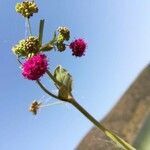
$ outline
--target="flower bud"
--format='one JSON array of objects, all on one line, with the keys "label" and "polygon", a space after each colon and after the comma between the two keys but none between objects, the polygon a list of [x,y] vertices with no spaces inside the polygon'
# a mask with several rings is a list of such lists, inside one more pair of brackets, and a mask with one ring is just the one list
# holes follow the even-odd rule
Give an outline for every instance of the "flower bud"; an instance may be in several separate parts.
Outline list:
[{"label": "flower bud", "polygon": [[57,37],[57,43],[63,43],[65,40],[64,36],[61,34],[60,33]]},{"label": "flower bud", "polygon": [[66,49],[66,44],[65,46],[64,41],[68,41],[70,37],[70,32],[68,28],[64,27],[58,27],[57,31],[59,32],[58,36],[57,37],[56,44],[58,51],[62,52],[63,51]]},{"label": "flower bud", "polygon": [[25,40],[23,39],[24,40],[20,40],[18,44],[17,44],[13,47],[12,48],[13,53],[18,56],[20,57],[21,56],[26,56],[27,55],[25,49]]},{"label": "flower bud", "polygon": [[70,38],[70,32],[68,28],[66,27],[58,27],[57,31],[63,36],[64,40],[68,41]]},{"label": "flower bud", "polygon": [[57,43],[57,46],[56,44],[58,51],[62,52],[65,51],[66,47],[64,43]]},{"label": "flower bud", "polygon": [[32,56],[36,54],[40,51],[40,46],[38,38],[33,36],[31,36],[26,39],[20,40],[18,44],[15,45],[12,49],[12,50],[16,55],[20,57],[20,56],[25,57],[25,56],[27,57]]},{"label": "flower bud", "polygon": [[40,46],[39,39],[37,37],[31,36],[29,37],[25,40],[25,50],[27,54],[33,53],[34,54],[38,53],[39,51]]},{"label": "flower bud", "polygon": [[20,13],[22,15],[26,18],[31,18],[29,17],[33,16],[33,14],[38,12],[38,8],[35,2],[33,1],[29,1],[27,0],[20,3],[17,3],[15,8],[16,10],[16,12]]}]

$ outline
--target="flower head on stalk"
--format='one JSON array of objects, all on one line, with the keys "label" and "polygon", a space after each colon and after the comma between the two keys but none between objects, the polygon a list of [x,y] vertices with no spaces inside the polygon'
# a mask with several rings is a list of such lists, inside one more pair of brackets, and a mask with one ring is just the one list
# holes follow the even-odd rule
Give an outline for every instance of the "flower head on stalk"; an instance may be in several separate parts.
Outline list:
[{"label": "flower head on stalk", "polygon": [[40,108],[41,109],[46,107],[50,107],[56,105],[64,104],[65,102],[60,101],[52,102],[44,104],[44,102],[39,102],[41,101],[34,100],[29,107],[29,111],[33,113],[33,115],[37,115],[37,114]]},{"label": "flower head on stalk", "polygon": [[29,108],[29,111],[33,113],[35,115],[36,115],[39,109],[42,104],[42,103],[35,100],[35,101],[32,102]]},{"label": "flower head on stalk", "polygon": [[36,80],[40,78],[40,77],[44,75],[48,68],[48,61],[46,55],[42,54],[39,54],[35,55],[32,57],[26,60],[22,65],[22,75],[26,78],[30,80]]},{"label": "flower head on stalk", "polygon": [[38,8],[35,2],[33,1],[29,1],[27,0],[20,3],[17,3],[15,9],[17,10],[15,11],[19,13],[26,18],[31,18],[29,17],[33,16],[33,14],[38,12]]},{"label": "flower head on stalk", "polygon": [[20,57],[26,57],[34,55],[38,53],[40,48],[39,39],[37,37],[33,36],[30,36],[26,39],[20,40],[19,43],[14,46],[13,46],[12,50],[14,53],[16,55]]},{"label": "flower head on stalk", "polygon": [[82,39],[81,38],[74,40],[69,46],[71,50],[72,48],[72,55],[77,56],[75,57],[80,57],[85,55],[85,51],[87,47],[87,45],[85,41]]},{"label": "flower head on stalk", "polygon": [[25,41],[25,50],[28,54],[32,53],[35,54],[39,52],[40,46],[38,37],[33,36],[29,36]]},{"label": "flower head on stalk", "polygon": [[26,51],[25,50],[25,40],[23,39],[24,40],[20,40],[19,43],[12,47],[12,49],[13,53],[19,57],[23,56],[21,57],[23,57],[27,55]]},{"label": "flower head on stalk", "polygon": [[68,28],[66,27],[58,27],[57,32],[58,30],[59,35],[58,33],[56,45],[59,52],[60,51],[61,52],[65,50],[66,48],[66,44],[65,46],[64,42],[69,40],[70,38],[70,32]]},{"label": "flower head on stalk", "polygon": [[57,32],[58,30],[59,34],[61,34],[63,36],[64,40],[68,41],[70,38],[70,30],[66,27],[58,27]]}]

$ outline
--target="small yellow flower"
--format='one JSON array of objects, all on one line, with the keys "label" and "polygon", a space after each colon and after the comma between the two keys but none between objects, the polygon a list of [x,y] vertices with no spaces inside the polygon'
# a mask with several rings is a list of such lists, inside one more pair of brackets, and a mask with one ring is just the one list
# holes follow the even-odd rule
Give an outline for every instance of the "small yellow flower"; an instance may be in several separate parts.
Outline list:
[{"label": "small yellow flower", "polygon": [[29,17],[33,16],[33,14],[38,12],[38,8],[35,2],[33,1],[29,1],[27,0],[20,3],[17,3],[15,9],[17,10],[15,11],[21,14],[26,18],[31,18]]}]

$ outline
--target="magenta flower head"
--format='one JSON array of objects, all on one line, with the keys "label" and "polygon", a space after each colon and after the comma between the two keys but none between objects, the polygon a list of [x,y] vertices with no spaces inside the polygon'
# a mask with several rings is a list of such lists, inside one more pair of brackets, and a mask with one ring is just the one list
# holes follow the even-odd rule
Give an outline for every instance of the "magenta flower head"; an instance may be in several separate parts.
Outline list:
[{"label": "magenta flower head", "polygon": [[87,47],[87,45],[85,41],[83,39],[79,38],[80,39],[77,39],[74,41],[69,45],[70,49],[72,49],[72,55],[75,55],[76,57],[80,57],[84,55],[85,55],[85,51]]},{"label": "magenta flower head", "polygon": [[30,80],[36,80],[38,79],[47,71],[48,67],[48,61],[46,55],[42,54],[37,54],[30,58],[25,61],[22,66],[22,75],[26,78]]}]

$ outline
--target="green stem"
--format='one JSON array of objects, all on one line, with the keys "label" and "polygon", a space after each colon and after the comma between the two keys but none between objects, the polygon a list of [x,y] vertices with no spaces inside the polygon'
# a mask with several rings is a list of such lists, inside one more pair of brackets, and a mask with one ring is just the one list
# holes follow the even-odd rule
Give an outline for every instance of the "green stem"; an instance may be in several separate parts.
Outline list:
[{"label": "green stem", "polygon": [[46,71],[46,72],[48,75],[53,81],[54,82],[56,82],[57,81],[49,70]]},{"label": "green stem", "polygon": [[48,90],[47,89],[39,80],[36,80],[36,82],[42,90],[50,96],[59,100],[63,101],[67,102],[65,101],[69,102],[69,99],[68,101],[65,99],[59,97],[52,93]]},{"label": "green stem", "polygon": [[76,108],[85,116],[96,126],[108,137],[112,140],[118,145],[120,145],[123,149],[128,150],[137,150],[118,136],[107,129],[102,125],[92,116],[79,104],[78,104],[76,100],[73,99],[71,102],[74,107]]},{"label": "green stem", "polygon": [[22,63],[18,57],[17,60],[19,63],[20,64],[22,65]]},{"label": "green stem", "polygon": [[[126,142],[121,138],[114,133],[109,130],[106,128],[101,124],[91,115],[74,99],[73,98],[71,94],[71,96],[72,98],[68,99],[69,100],[63,99],[62,99],[59,97],[55,95],[50,92],[41,84],[39,80],[37,80],[37,82],[42,89],[48,94],[53,97],[60,100],[66,101],[70,103],[76,108],[85,116],[97,127],[108,137],[117,144],[117,145],[125,150],[136,150],[136,149]],[[55,84],[59,86],[59,83],[51,73],[48,69],[47,72],[46,72],[51,79],[52,79]]]},{"label": "green stem", "polygon": [[56,85],[61,86],[61,83],[55,79],[55,78],[49,70],[46,71],[47,74],[52,80],[55,84],[56,86],[58,86]]},{"label": "green stem", "polygon": [[57,98],[59,97],[55,95],[45,88],[45,86],[38,80],[36,80],[36,82],[44,92],[48,94],[50,96],[59,100],[61,99]]},{"label": "green stem", "polygon": [[51,51],[54,47],[52,44],[48,43],[46,44],[45,44],[40,47],[40,51]]},{"label": "green stem", "polygon": [[30,37],[32,34],[32,32],[30,22],[29,18],[27,18],[28,29]]}]

